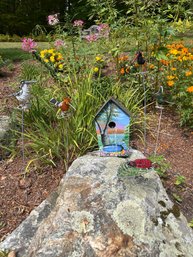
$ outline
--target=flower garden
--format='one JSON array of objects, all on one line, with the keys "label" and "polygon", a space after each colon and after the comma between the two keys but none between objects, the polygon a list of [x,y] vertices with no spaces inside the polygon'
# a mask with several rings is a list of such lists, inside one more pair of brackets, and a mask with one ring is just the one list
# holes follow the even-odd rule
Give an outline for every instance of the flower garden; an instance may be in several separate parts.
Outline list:
[{"label": "flower garden", "polygon": [[[48,24],[54,29],[48,36],[50,48],[39,50],[38,45],[32,38],[22,38],[22,49],[31,53],[31,58],[37,60],[40,65],[39,72],[36,77],[28,75],[22,79],[34,79],[38,81],[32,88],[31,107],[25,114],[25,128],[26,152],[33,153],[34,158],[27,164],[26,171],[30,171],[30,166],[40,161],[54,165],[59,160],[63,160],[66,166],[77,156],[96,148],[96,137],[93,123],[93,119],[97,110],[109,97],[113,96],[123,103],[132,114],[131,135],[136,133],[143,139],[144,119],[148,119],[148,114],[144,117],[144,111],[149,105],[152,110],[157,106],[171,106],[179,116],[181,126],[193,127],[193,86],[192,82],[193,74],[193,49],[184,45],[183,42],[175,42],[173,38],[174,28],[170,23],[163,31],[158,31],[159,26],[155,29],[155,23],[148,23],[149,29],[145,31],[142,38],[135,36],[135,28],[129,28],[123,25],[113,28],[112,24],[102,23],[96,24],[97,31],[84,37],[84,21],[78,20],[64,24],[59,19],[58,14],[48,15]],[[54,98],[61,102],[65,99],[70,99],[68,110],[61,116],[61,108],[55,108],[49,101]],[[153,33],[148,32],[152,29]]]}]

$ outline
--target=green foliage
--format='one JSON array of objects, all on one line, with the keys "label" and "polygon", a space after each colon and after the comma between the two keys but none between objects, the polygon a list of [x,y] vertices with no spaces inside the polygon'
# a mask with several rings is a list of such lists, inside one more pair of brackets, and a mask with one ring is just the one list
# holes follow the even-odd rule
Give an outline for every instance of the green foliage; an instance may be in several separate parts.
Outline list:
[{"label": "green foliage", "polygon": [[184,185],[186,180],[186,178],[184,176],[180,175],[179,174],[176,178],[175,183],[173,183],[177,186]]},{"label": "green foliage", "polygon": [[[59,0],[55,2],[48,0],[34,0],[33,2],[27,1],[18,1],[14,0],[10,1],[5,0],[1,0],[0,5],[0,22],[1,26],[0,31],[1,34],[16,34],[21,36],[29,34],[37,24],[43,25],[49,32],[50,28],[47,24],[45,17],[53,13],[60,13],[60,17],[63,18],[68,14],[71,20],[74,19],[85,19],[88,28],[96,19],[102,22],[107,22],[114,26],[119,20],[124,18],[132,25],[140,25],[142,20],[149,18],[167,18],[170,22],[171,20],[178,21],[179,18],[183,19],[187,17],[191,17],[192,9],[192,5],[191,0],[180,0],[158,1],[148,0],[144,1],[138,0],[137,1],[127,0],[120,1],[110,0],[99,1],[95,0],[88,0],[74,1],[76,0],[67,1]],[[92,22],[88,19],[92,19]]]},{"label": "green foliage", "polygon": [[165,178],[167,177],[167,173],[170,167],[170,164],[166,162],[166,158],[165,160],[164,156],[160,155],[151,155],[147,158],[152,162],[154,167],[156,171],[160,177]]},{"label": "green foliage", "polygon": [[2,55],[3,60],[18,61],[26,60],[31,58],[31,55],[29,53],[25,52],[24,53],[21,49],[17,48],[1,48],[0,51],[1,57]]},{"label": "green foliage", "polygon": [[116,8],[116,1],[114,0],[108,0],[100,2],[97,0],[87,0],[88,6],[89,7],[91,7],[90,12],[90,19],[92,19],[94,18],[97,23],[101,23],[105,22],[113,24],[114,23],[116,19],[118,14],[118,10]]},{"label": "green foliage", "polygon": [[41,74],[41,69],[40,65],[36,63],[32,63],[32,61],[24,61],[21,67],[21,71],[20,76],[19,76],[21,80],[35,80],[39,78]]},{"label": "green foliage", "polygon": [[0,257],[8,257],[9,252],[7,251],[0,251]]},{"label": "green foliage", "polygon": [[[107,22],[111,29],[110,38],[101,38],[91,43],[80,39],[78,32],[72,25],[72,15],[75,0],[68,6],[69,11],[65,16],[64,22],[60,21],[47,36],[50,42],[51,47],[54,48],[53,40],[60,39],[65,40],[66,46],[60,47],[57,51],[49,49],[42,53],[37,51],[34,55],[39,62],[45,66],[40,68],[25,62],[22,68],[22,79],[37,79],[37,84],[32,86],[32,93],[31,108],[25,114],[25,138],[28,151],[32,158],[27,167],[28,171],[31,164],[40,160],[55,165],[58,160],[63,160],[67,167],[74,158],[97,147],[97,139],[93,119],[98,108],[111,96],[119,99],[132,114],[131,127],[129,128],[131,133],[137,128],[141,133],[141,126],[143,122],[143,106],[144,94],[147,95],[147,101],[151,103],[155,93],[163,81],[164,73],[159,70],[163,67],[159,62],[168,60],[166,45],[175,32],[168,20],[177,20],[181,12],[180,8],[186,0],[175,4],[175,8],[178,4],[178,13],[174,13],[166,2],[143,1],[139,0],[135,2],[128,0],[124,0],[122,5],[113,0],[107,0],[100,3],[94,0],[88,0],[86,8],[91,7],[91,18],[96,19],[98,23]],[[66,97],[70,97],[72,106],[66,114],[62,117],[59,110],[49,102],[52,97],[56,98],[60,102]],[[164,178],[169,167],[163,156],[153,156],[151,160],[155,163],[158,174]],[[142,50],[146,61],[146,65],[138,65],[135,56],[136,50]],[[37,25],[33,33],[37,36],[44,36],[48,29]],[[26,10],[26,6],[22,5],[17,11]],[[127,59],[120,59],[125,55],[124,51],[127,51]],[[118,16],[122,13],[127,13],[128,17]],[[44,76],[45,67],[49,72]],[[145,76],[140,75],[145,71]],[[51,73],[53,80],[49,78]],[[144,93],[144,85],[147,91]],[[49,84],[45,83],[49,79]]]},{"label": "green foliage", "polygon": [[123,163],[122,166],[121,164],[118,170],[118,176],[123,177],[127,177],[140,176],[148,172],[150,170],[146,169],[142,169],[134,167],[129,166],[127,163]]},{"label": "green foliage", "polygon": [[193,228],[193,219],[188,223],[189,227]]},{"label": "green foliage", "polygon": [[174,198],[177,202],[181,203],[183,199],[182,200],[181,196],[177,195],[179,194],[174,193],[172,194]]},{"label": "green foliage", "polygon": [[2,58],[0,55],[0,70],[2,66],[3,67],[5,64],[5,63]]}]

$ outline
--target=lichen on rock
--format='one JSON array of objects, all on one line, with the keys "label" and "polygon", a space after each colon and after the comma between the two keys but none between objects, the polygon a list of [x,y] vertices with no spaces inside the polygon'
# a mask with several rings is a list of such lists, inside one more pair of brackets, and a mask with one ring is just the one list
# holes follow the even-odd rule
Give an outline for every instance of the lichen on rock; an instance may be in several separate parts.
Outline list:
[{"label": "lichen on rock", "polygon": [[113,213],[113,218],[114,220],[117,224],[124,234],[126,234],[130,236],[138,237],[140,235],[144,233],[145,222],[145,218],[144,212],[141,206],[137,203],[131,200],[127,200],[118,204],[117,207]]}]

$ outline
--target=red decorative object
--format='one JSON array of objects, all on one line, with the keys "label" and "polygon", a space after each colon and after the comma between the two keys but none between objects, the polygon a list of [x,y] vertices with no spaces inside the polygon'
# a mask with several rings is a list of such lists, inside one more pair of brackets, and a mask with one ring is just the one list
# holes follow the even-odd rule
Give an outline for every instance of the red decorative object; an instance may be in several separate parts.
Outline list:
[{"label": "red decorative object", "polygon": [[71,99],[67,97],[65,98],[64,99],[59,105],[60,109],[64,112],[64,111],[68,111],[68,110],[70,106]]},{"label": "red decorative object", "polygon": [[130,163],[128,164],[133,167],[145,169],[148,169],[152,167],[152,162],[150,160],[146,159],[137,159],[133,161],[128,162]]}]

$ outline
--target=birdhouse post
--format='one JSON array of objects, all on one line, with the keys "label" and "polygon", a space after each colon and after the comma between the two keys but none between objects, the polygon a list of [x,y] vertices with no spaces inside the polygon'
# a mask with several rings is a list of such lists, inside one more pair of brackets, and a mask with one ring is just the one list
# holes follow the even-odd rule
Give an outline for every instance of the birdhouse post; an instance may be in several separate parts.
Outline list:
[{"label": "birdhouse post", "polygon": [[102,156],[118,156],[127,157],[129,154],[129,137],[130,119],[130,115],[126,109],[119,102],[113,98],[110,98],[100,109],[97,113],[95,117],[96,132],[97,134],[99,149]]}]

